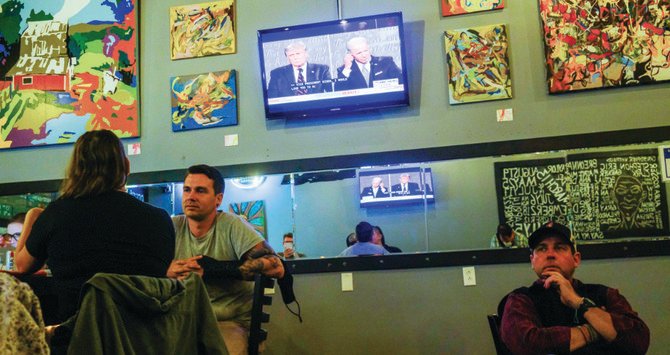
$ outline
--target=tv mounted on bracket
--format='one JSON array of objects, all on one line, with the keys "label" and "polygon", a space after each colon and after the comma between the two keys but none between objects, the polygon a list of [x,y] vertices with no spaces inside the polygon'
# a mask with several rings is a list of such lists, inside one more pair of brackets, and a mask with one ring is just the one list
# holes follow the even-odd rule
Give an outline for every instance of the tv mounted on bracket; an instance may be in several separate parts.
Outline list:
[{"label": "tv mounted on bracket", "polygon": [[258,42],[265,112],[268,119],[321,116],[366,111],[382,108],[409,105],[409,92],[407,82],[407,67],[404,50],[402,14],[397,12],[363,17],[262,30],[258,30]]},{"label": "tv mounted on bracket", "polygon": [[393,167],[362,169],[358,171],[359,183],[360,207],[370,207],[377,206],[386,207],[396,205],[416,204],[431,203],[435,202],[435,195],[431,168],[423,168],[419,166],[397,166]]}]

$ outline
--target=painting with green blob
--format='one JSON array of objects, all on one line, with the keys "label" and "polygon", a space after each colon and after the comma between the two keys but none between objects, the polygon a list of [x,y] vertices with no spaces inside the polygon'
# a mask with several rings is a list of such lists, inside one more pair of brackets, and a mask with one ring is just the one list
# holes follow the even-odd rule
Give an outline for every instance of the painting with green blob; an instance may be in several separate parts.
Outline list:
[{"label": "painting with green blob", "polygon": [[86,131],[104,129],[113,130],[120,138],[140,136],[138,76],[138,51],[137,0],[109,0],[99,1],[77,0],[0,0],[0,149],[17,148],[56,144],[72,143]]},{"label": "painting with green blob", "polygon": [[464,29],[450,30],[445,31],[445,45],[449,76],[449,104],[459,104],[512,98],[512,89],[509,60],[507,52],[508,42],[506,26],[501,24]]},{"label": "painting with green blob", "polygon": [[257,233],[267,240],[266,225],[266,218],[265,214],[264,201],[260,200],[254,201],[236,203],[231,203],[229,206],[229,212],[241,216],[246,222],[250,224]]},{"label": "painting with green blob", "polygon": [[172,130],[176,132],[187,130],[238,125],[236,73],[235,69],[201,74],[172,77],[170,80],[171,84],[172,120]]}]

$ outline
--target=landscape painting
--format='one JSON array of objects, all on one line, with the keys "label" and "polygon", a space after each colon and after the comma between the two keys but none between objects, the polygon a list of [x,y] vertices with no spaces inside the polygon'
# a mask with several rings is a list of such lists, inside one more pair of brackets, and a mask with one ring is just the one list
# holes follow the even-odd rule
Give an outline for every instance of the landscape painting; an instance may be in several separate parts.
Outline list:
[{"label": "landscape painting", "polygon": [[86,131],[102,129],[113,130],[120,138],[140,136],[138,76],[137,15],[136,0],[52,0],[48,1],[0,0],[0,130],[0,149],[71,143]]},{"label": "landscape painting", "polygon": [[509,61],[507,53],[508,45],[507,33],[505,25],[499,24],[466,29],[450,30],[445,31],[445,45],[449,76],[449,104],[459,104],[512,98],[512,90]]},{"label": "landscape painting", "polygon": [[205,56],[236,53],[234,4],[233,0],[220,1],[180,6],[170,7],[170,44],[172,60]]},{"label": "landscape painting", "polygon": [[631,86],[655,83],[670,80],[670,24],[669,19],[670,3],[666,0],[641,0],[637,1],[619,0],[602,1],[596,0],[540,0],[539,5],[545,52],[546,80],[550,94],[593,89]]}]

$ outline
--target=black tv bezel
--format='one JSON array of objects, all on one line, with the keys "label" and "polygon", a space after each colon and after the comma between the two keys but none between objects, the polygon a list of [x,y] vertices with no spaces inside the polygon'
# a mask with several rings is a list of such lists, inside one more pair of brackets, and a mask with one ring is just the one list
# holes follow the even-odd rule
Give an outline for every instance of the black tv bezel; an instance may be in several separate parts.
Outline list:
[{"label": "black tv bezel", "polygon": [[[393,107],[404,107],[410,105],[409,88],[407,77],[408,65],[406,61],[404,31],[402,12],[392,12],[345,19],[304,24],[267,29],[257,31],[262,90],[265,115],[268,120],[295,118],[302,118],[339,115],[368,112]],[[271,41],[263,41],[263,36],[268,36],[290,33],[298,34],[306,30],[323,31],[320,35],[338,33],[327,28],[333,26],[341,26],[346,23],[352,23],[394,17],[397,21],[401,63],[400,68],[402,72],[403,91],[366,95],[362,97],[374,97],[380,99],[371,101],[365,99],[352,101],[350,97],[344,97],[295,103],[280,104],[287,109],[277,110],[278,104],[272,111],[268,101],[268,96],[267,92],[268,80],[266,76],[263,44]],[[286,34],[283,39],[297,39],[310,37],[303,35],[290,36]],[[342,30],[340,33],[354,32],[357,30]]]},{"label": "black tv bezel", "polygon": [[[432,204],[435,202],[435,188],[432,167],[414,166],[391,166],[383,168],[357,169],[357,194],[360,208],[386,208],[398,206],[421,205],[425,203]],[[364,176],[368,177],[376,175],[397,175],[404,172],[418,172],[422,175],[420,185],[424,184],[424,194],[420,195],[413,195],[417,197],[410,199],[393,199],[375,200],[364,202],[360,196],[364,187],[370,186],[368,185],[363,186],[360,179]],[[426,174],[430,175],[430,184],[428,184],[433,191],[430,195],[425,193],[426,180]],[[390,192],[394,183],[387,187]]]}]

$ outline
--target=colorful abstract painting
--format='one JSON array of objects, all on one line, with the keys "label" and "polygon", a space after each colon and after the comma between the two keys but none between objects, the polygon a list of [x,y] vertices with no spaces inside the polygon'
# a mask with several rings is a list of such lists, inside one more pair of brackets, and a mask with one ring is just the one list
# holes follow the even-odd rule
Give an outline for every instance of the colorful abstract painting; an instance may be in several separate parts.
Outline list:
[{"label": "colorful abstract painting", "polygon": [[138,33],[136,0],[111,0],[97,1],[63,0],[36,1],[31,0],[0,0],[0,149],[71,143],[86,131],[102,129],[112,130],[120,137],[136,137],[140,134],[138,76],[139,66],[137,44]]},{"label": "colorful abstract painting", "polygon": [[195,75],[171,77],[172,127],[172,131],[181,131],[194,129],[238,125],[236,70],[228,70]]},{"label": "colorful abstract painting", "polygon": [[512,98],[512,91],[509,62],[507,52],[508,42],[506,29],[505,25],[499,24],[468,29],[449,30],[445,32],[445,45],[449,75],[449,98],[450,104],[458,104]]},{"label": "colorful abstract painting", "polygon": [[666,0],[641,0],[637,1],[619,0],[540,0],[539,4],[545,48],[547,82],[549,93],[559,93],[591,89],[628,86],[660,82],[670,80],[670,2]]},{"label": "colorful abstract painting", "polygon": [[243,217],[263,238],[267,240],[266,227],[266,221],[264,205],[264,201],[249,201],[251,202],[233,203],[229,204],[229,212]]},{"label": "colorful abstract painting", "polygon": [[219,1],[180,6],[170,8],[170,40],[171,56],[172,60],[223,54],[230,54],[236,52],[234,0]]},{"label": "colorful abstract painting", "polygon": [[492,10],[500,9],[504,8],[504,4],[503,0],[441,0],[442,16],[450,16]]}]

